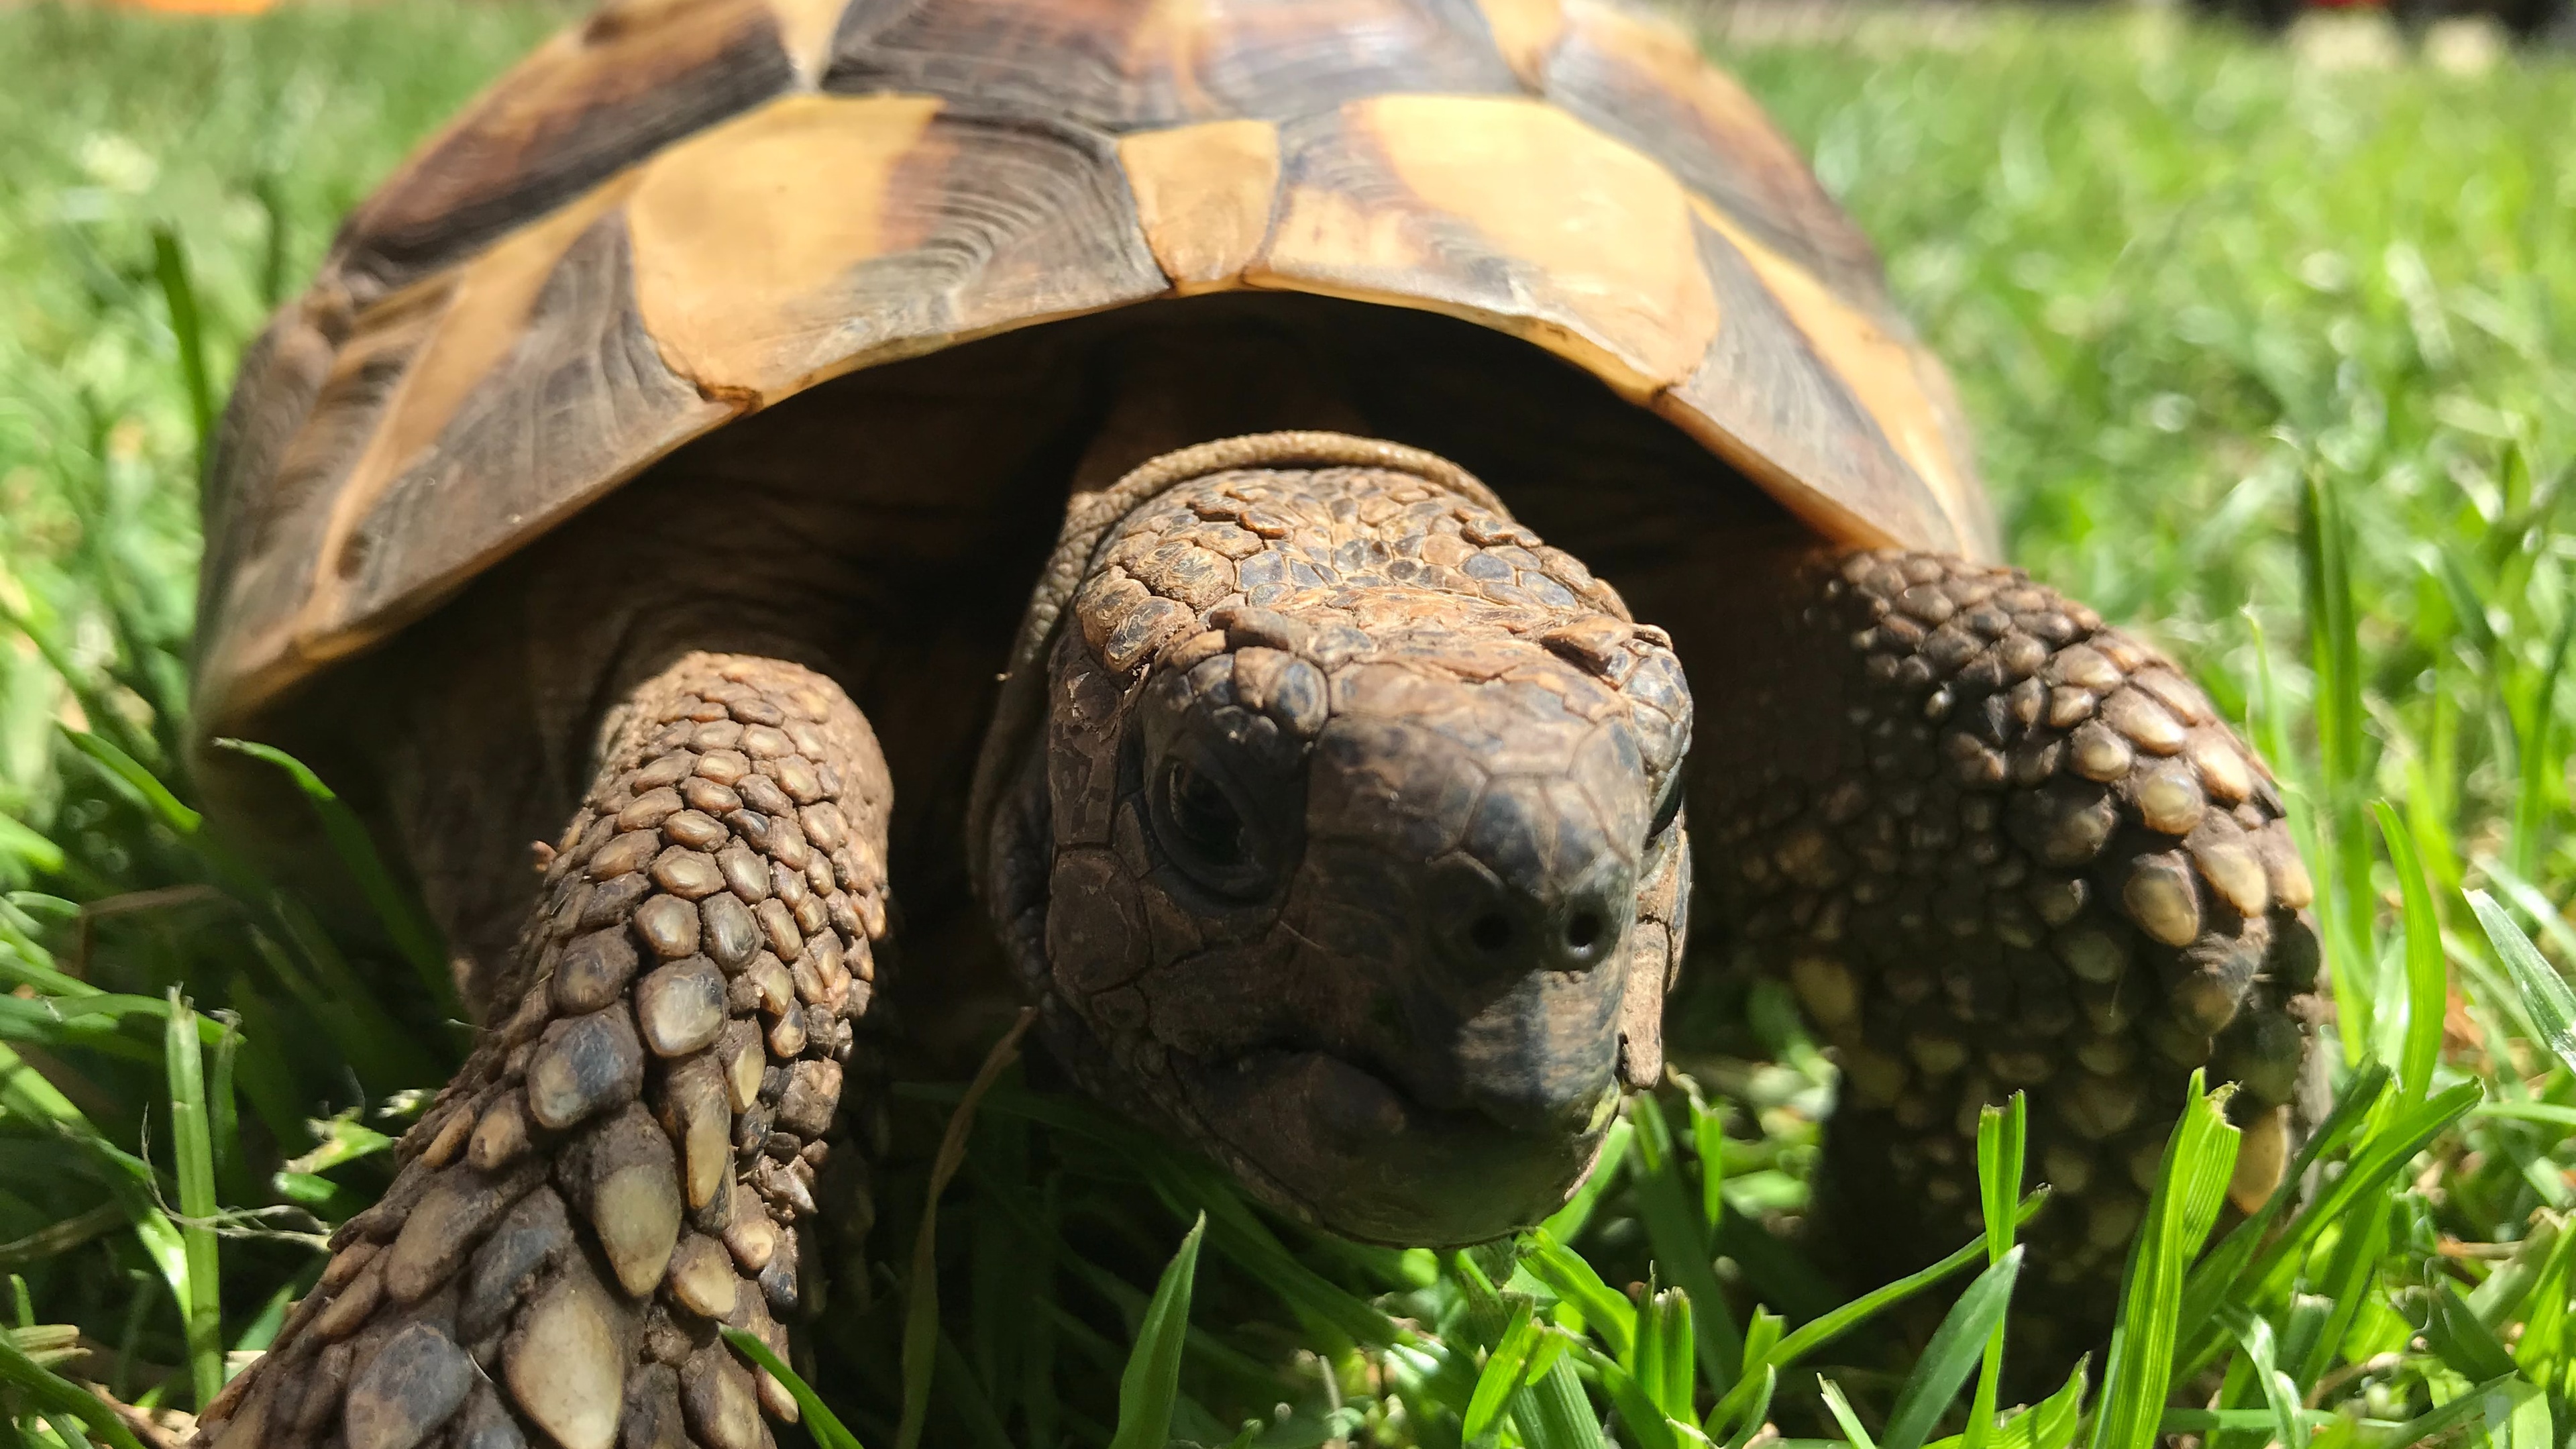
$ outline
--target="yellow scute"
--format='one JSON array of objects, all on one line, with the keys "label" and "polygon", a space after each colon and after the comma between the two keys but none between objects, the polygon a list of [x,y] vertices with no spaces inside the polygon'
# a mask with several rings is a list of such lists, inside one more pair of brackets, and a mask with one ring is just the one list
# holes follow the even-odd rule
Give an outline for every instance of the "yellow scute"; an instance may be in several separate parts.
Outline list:
[{"label": "yellow scute", "polygon": [[1635,381],[1650,387],[1669,385],[1697,365],[1718,324],[1715,296],[1699,261],[1687,193],[1661,165],[1552,106],[1517,98],[1387,96],[1353,104],[1345,118],[1371,142],[1395,181],[1428,212],[1465,224],[1525,277],[1533,312],[1573,324],[1639,374]]},{"label": "yellow scute", "polygon": [[1546,57],[1561,35],[1565,22],[1561,0],[1477,0],[1499,51],[1523,83],[1535,90],[1542,85]]},{"label": "yellow scute", "polygon": [[836,321],[834,283],[860,262],[912,248],[923,239],[912,232],[921,213],[899,194],[904,164],[923,155],[927,130],[942,105],[937,98],[895,95],[860,98],[801,96],[784,99],[675,147],[650,164],[627,205],[638,313],[672,368],[710,388],[753,390],[768,399],[802,384],[812,360],[799,340]]},{"label": "yellow scute", "polygon": [[802,82],[811,87],[826,68],[839,21],[846,7],[843,0],[767,0],[778,27],[782,45]]},{"label": "yellow scute", "polygon": [[1166,275],[1183,294],[1220,288],[1234,281],[1256,253],[1268,229],[1280,171],[1280,141],[1275,123],[1241,118],[1131,134],[1118,141],[1118,151],[1150,250]]}]

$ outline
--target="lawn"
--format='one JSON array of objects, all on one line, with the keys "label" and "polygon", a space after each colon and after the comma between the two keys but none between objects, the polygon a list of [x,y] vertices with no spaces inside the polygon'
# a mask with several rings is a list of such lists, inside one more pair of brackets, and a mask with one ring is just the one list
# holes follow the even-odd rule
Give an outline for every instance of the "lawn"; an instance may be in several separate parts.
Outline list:
[{"label": "lawn", "polygon": [[[1824,1291],[1794,1232],[1833,1075],[1777,996],[1754,992],[1727,1055],[1685,1055],[1671,1090],[1632,1105],[1618,1160],[1546,1233],[1453,1256],[1372,1250],[1299,1231],[1246,1206],[1201,1168],[1005,1073],[939,1202],[934,1294],[913,1273],[932,1172],[923,1146],[881,1177],[876,1234],[803,1362],[867,1445],[897,1445],[908,1399],[933,1444],[1201,1442],[1592,1445],[1611,1410],[1631,1448],[1813,1434],[1907,1449],[1957,1431],[1961,1447],[2141,1449],[2161,1428],[2221,1449],[2484,1440],[2538,1449],[2576,1433],[2576,1000],[2556,973],[2576,961],[2564,665],[2576,619],[2576,557],[2558,520],[2576,465],[2576,63],[2509,58],[2492,72],[2315,68],[2282,49],[2145,11],[1896,15],[1716,29],[1715,42],[1882,246],[1897,293],[1956,370],[2019,563],[2167,643],[2283,772],[2315,873],[2335,988],[2340,1109],[2315,1140],[2311,1196],[2211,1233],[2233,1135],[2207,1110],[2186,1111],[2132,1263],[2119,1340],[2063,1391],[1997,1427],[1984,1361],[2007,1311],[2018,1150],[2009,1112],[1983,1136],[1991,1227],[1892,1315]],[[60,1389],[69,1375],[151,1408],[184,1412],[262,1345],[319,1269],[318,1237],[383,1189],[390,1143],[459,1054],[459,1033],[368,987],[409,968],[344,945],[200,831],[179,761],[204,415],[267,306],[309,274],[339,214],[441,116],[568,12],[531,4],[411,1],[235,21],[162,21],[84,9],[0,8],[0,739],[0,1102],[1,1442],[119,1444],[167,1432]],[[898,1104],[903,1141],[936,1142],[961,1086],[911,1083]],[[1892,1320],[1943,1329],[1912,1353]]]}]

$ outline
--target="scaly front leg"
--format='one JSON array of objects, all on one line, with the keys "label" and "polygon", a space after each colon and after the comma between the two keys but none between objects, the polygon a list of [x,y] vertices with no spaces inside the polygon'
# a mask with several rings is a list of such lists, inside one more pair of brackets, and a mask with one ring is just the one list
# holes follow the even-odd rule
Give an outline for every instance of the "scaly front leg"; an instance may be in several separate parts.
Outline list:
[{"label": "scaly front leg", "polygon": [[386,1198],[339,1229],[321,1283],[291,1314],[273,1349],[217,1402],[205,1425],[216,1449],[276,1449],[344,1440],[349,1449],[413,1449],[449,1429],[458,1449],[611,1449],[611,1445],[759,1449],[770,1440],[760,1410],[793,1419],[793,1400],[721,1342],[718,1326],[748,1329],[784,1355],[814,1191],[886,925],[884,843],[892,784],[868,723],[834,683],[803,668],[765,658],[696,653],[647,682],[622,705],[592,791],[564,835],[518,949],[518,1008],[497,1025],[399,1148],[405,1164]]},{"label": "scaly front leg", "polygon": [[1789,548],[1715,586],[1690,664],[1702,692],[1729,705],[1702,711],[1691,806],[1707,885],[1704,936],[1741,966],[1785,978],[1843,1063],[1844,1095],[1828,1134],[1819,1217],[1854,1278],[1881,1282],[1971,1240],[1979,1224],[1976,1149],[1978,1108],[2026,1088],[2031,1096],[2030,1174],[2058,1199],[2031,1229],[2034,1257],[2014,1319],[2070,1357],[2103,1329],[2191,1069],[2240,1086],[2230,1114],[2245,1130],[2232,1198],[2251,1208],[2274,1188],[2295,1140],[2317,961],[2306,877],[2268,773],[2172,665],[2082,607],[2010,570],[1921,553],[1832,554]]}]

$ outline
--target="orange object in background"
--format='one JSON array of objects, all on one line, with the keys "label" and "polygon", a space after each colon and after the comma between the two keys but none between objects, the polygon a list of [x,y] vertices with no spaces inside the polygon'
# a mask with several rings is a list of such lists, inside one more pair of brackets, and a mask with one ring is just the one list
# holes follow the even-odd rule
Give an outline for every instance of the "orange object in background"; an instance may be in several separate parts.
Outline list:
[{"label": "orange object in background", "polygon": [[205,15],[238,15],[259,13],[271,8],[276,0],[113,0],[121,7],[172,14]]}]

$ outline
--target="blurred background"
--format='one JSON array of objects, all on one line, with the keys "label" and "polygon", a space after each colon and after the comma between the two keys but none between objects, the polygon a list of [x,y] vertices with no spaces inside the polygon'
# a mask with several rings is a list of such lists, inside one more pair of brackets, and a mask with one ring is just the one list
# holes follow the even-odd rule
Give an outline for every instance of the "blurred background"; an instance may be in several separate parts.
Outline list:
[{"label": "blurred background", "polygon": [[[2576,43],[2568,0],[2398,0],[2386,7],[2209,0],[2148,6],[1868,5],[1742,0],[1680,11],[1764,103],[1882,250],[1896,295],[1957,374],[2017,562],[2117,619],[2146,621],[2281,768],[2315,861],[2337,966],[2346,1062],[2394,1052],[2409,926],[2449,970],[2438,1072],[2530,1109],[2461,1119],[2387,1188],[2385,1233],[2346,1267],[2372,1296],[2296,1385],[2308,1408],[2393,1432],[2472,1382],[2421,1330],[2438,1284],[2473,1288],[2576,1203],[2576,1082],[2467,909],[2464,890],[2490,891],[2563,966],[2576,858],[2566,834],[2572,543],[2560,520],[2576,457]],[[314,1236],[382,1189],[388,1143],[463,1041],[416,1002],[370,994],[404,966],[348,959],[297,904],[247,876],[198,834],[180,758],[204,438],[244,340],[311,272],[341,214],[452,109],[575,11],[552,0],[388,0],[364,5],[172,0],[195,12],[0,0],[0,986],[0,1269],[15,1276],[12,1343],[131,1398],[180,1407],[265,1338],[317,1265]],[[1777,999],[1726,1004],[1750,1028],[1679,1066],[1675,1170],[1692,1172],[1725,1289],[1790,1311],[1797,1219],[1833,1074]],[[1002,1303],[1030,1230],[1004,1189],[1045,1178],[1045,1211],[1091,1222],[1091,1256],[1067,1268],[1066,1361],[1110,1378],[1183,1217],[1083,1200],[1103,1178],[1077,1152],[1032,1145],[1026,1120],[980,1141],[958,1235],[960,1303]],[[1390,1359],[1246,1289],[1223,1303],[1235,1386],[1192,1393],[1291,1411],[1263,1444],[1440,1441],[1392,1403]],[[1643,1278],[1650,1174],[1604,1194],[1583,1249]],[[1300,1263],[1371,1291],[1443,1292],[1424,1261],[1295,1242]],[[2489,1326],[2566,1410],[2566,1350],[2507,1306]],[[960,1330],[962,1381],[994,1387],[1036,1350]],[[2382,796],[2429,892],[2401,917],[2407,881],[2364,811]],[[1900,1378],[1875,1359],[1845,1376],[1865,1404]],[[959,1442],[986,1442],[973,1406],[956,1408]],[[880,1225],[896,1256],[920,1211]],[[934,1133],[954,1092],[914,1103]]]}]

